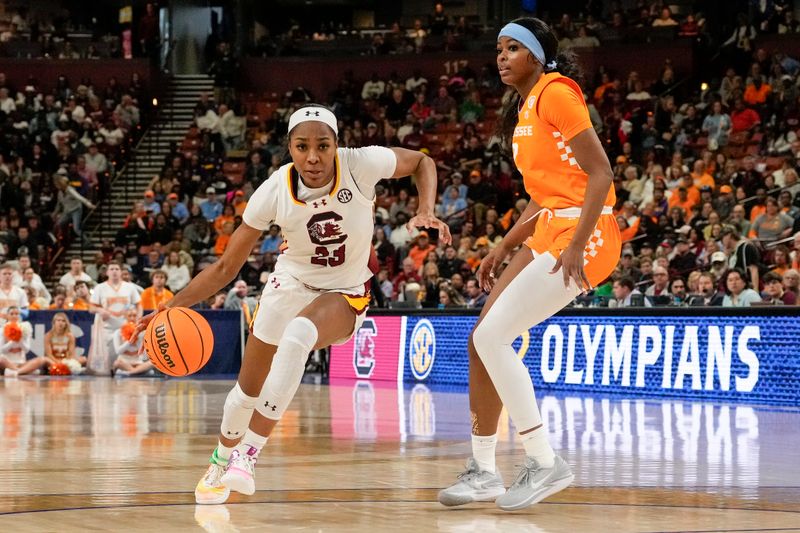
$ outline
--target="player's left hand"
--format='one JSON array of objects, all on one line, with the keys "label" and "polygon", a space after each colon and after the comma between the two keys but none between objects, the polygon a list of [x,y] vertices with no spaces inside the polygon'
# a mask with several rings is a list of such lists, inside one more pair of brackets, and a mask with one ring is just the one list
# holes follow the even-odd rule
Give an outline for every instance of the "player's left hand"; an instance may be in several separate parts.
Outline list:
[{"label": "player's left hand", "polygon": [[431,213],[426,213],[418,212],[418,214],[409,220],[406,227],[411,231],[411,229],[417,227],[433,228],[439,231],[439,240],[446,245],[452,243],[452,238],[449,227],[445,222],[439,219]]},{"label": "player's left hand", "polygon": [[573,280],[583,293],[592,288],[584,269],[584,248],[577,245],[570,244],[561,254],[550,273],[555,274],[561,269],[565,286],[565,288],[569,288],[570,280]]}]

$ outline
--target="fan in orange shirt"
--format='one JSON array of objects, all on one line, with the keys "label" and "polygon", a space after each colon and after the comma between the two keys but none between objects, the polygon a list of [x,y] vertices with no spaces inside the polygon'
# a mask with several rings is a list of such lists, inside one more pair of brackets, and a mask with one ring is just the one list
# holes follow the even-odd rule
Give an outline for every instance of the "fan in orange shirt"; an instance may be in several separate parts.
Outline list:
[{"label": "fan in orange shirt", "polygon": [[223,225],[227,222],[233,223],[235,218],[235,214],[234,207],[230,204],[226,204],[221,215],[217,217],[214,221],[214,228],[217,234],[223,234]]},{"label": "fan in orange shirt", "polygon": [[144,290],[141,294],[141,304],[143,310],[149,310],[158,309],[160,304],[168,302],[175,295],[166,288],[167,276],[166,272],[159,270],[154,270],[151,274],[151,281],[152,285]]},{"label": "fan in orange shirt", "polygon": [[692,173],[691,174],[693,180],[693,184],[698,190],[705,186],[709,187],[713,190],[716,186],[716,184],[713,177],[706,172],[706,165],[704,161],[699,158],[694,164]]},{"label": "fan in orange shirt", "polygon": [[691,213],[693,207],[698,203],[689,198],[687,187],[681,186],[675,191],[674,191],[668,202],[670,209],[677,206],[682,208],[687,218]]},{"label": "fan in orange shirt", "polygon": [[245,197],[245,194],[243,190],[237,190],[234,194],[233,203],[234,211],[235,215],[240,216],[243,214],[248,202]]},{"label": "fan in orange shirt", "polygon": [[227,221],[221,226],[221,231],[218,235],[214,247],[214,251],[217,256],[221,256],[227,247],[232,235],[234,231],[234,225],[233,221]]},{"label": "fan in orange shirt", "polygon": [[90,294],[88,285],[86,281],[78,280],[74,286],[74,295],[71,304],[71,309],[76,311],[80,310],[87,311],[90,309],[89,298],[90,300]]},{"label": "fan in orange shirt", "polygon": [[417,270],[421,269],[429,253],[437,248],[434,245],[430,243],[427,231],[421,231],[418,235],[415,244],[409,248],[408,255],[414,262],[415,267]]},{"label": "fan in orange shirt", "polygon": [[[611,164],[593,127],[581,88],[572,78],[579,73],[575,55],[558,53],[558,40],[543,20],[522,17],[505,26],[497,36],[497,63],[501,80],[517,93],[507,101],[499,128],[499,135],[511,152],[531,201],[501,242],[483,259],[477,275],[482,288],[492,289],[469,341],[473,457],[466,471],[455,484],[439,492],[439,502],[449,506],[492,499],[503,510],[518,510],[568,487],[574,478],[570,468],[550,447],[536,400],[530,374],[512,346],[519,334],[540,323],[568,305],[578,294],[607,279],[619,261],[621,249],[620,232],[612,210],[616,202]],[[519,432],[527,458],[516,483],[506,492],[494,466],[499,416],[504,405]],[[522,244],[505,269],[496,277],[507,255]],[[480,492],[470,484],[475,474],[480,475]]]}]

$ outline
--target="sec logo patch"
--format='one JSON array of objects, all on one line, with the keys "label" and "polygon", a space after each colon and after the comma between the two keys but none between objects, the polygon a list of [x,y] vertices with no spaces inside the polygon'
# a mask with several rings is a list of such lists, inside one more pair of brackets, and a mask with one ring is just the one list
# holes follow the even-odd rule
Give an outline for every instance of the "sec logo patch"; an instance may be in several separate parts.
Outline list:
[{"label": "sec logo patch", "polygon": [[337,200],[341,203],[347,203],[352,200],[353,195],[351,191],[347,188],[343,188],[338,192],[337,196]]}]

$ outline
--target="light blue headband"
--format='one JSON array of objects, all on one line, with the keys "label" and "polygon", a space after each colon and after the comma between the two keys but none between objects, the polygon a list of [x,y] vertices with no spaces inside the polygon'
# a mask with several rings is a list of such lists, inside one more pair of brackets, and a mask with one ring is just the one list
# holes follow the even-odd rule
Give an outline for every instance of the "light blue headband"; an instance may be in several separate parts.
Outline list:
[{"label": "light blue headband", "polygon": [[526,47],[540,63],[548,69],[552,70],[556,68],[557,62],[554,60],[546,64],[546,57],[542,45],[536,37],[530,30],[519,24],[515,23],[509,23],[502,28],[498,35],[498,39],[501,37],[508,37],[516,40]]}]

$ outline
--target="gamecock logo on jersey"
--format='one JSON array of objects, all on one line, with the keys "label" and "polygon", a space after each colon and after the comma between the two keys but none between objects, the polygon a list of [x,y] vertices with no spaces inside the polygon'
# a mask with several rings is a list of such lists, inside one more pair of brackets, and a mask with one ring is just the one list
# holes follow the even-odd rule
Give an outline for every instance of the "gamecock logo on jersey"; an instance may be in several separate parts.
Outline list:
[{"label": "gamecock logo on jersey", "polygon": [[343,233],[342,229],[338,223],[344,218],[335,212],[327,212],[317,214],[311,217],[307,224],[308,233],[311,241],[315,244],[320,245],[328,245],[342,243],[347,239],[347,235]]},{"label": "gamecock logo on jersey", "polygon": [[369,378],[372,374],[375,368],[376,361],[374,352],[375,344],[375,338],[378,332],[375,322],[371,319],[366,319],[355,335],[353,352],[354,350],[353,364],[356,376],[362,378]]}]

